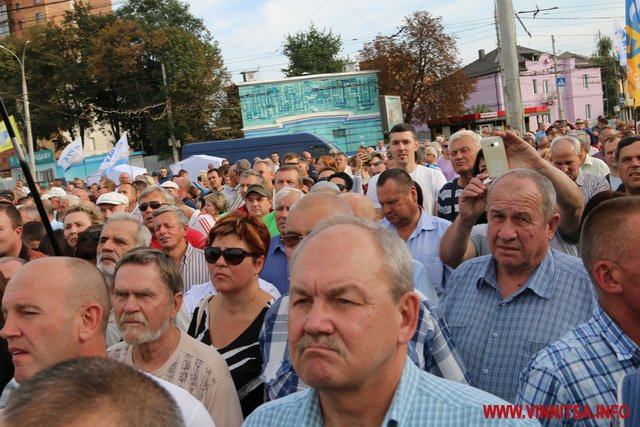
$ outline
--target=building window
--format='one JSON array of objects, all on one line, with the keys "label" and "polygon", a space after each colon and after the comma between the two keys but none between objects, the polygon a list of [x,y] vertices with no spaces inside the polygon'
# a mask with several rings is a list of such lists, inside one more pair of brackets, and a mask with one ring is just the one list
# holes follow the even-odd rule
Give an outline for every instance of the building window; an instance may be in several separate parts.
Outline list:
[{"label": "building window", "polygon": [[346,129],[334,129],[332,132],[333,138],[345,138],[346,136]]},{"label": "building window", "polygon": [[583,87],[584,89],[588,89],[589,87],[589,76],[585,74],[584,76],[583,74]]},{"label": "building window", "polygon": [[34,0],[34,4],[37,5],[41,4],[41,0]]},{"label": "building window", "polygon": [[21,20],[19,21],[18,22],[18,27],[21,31],[23,28],[23,21]]},{"label": "building window", "polygon": [[532,80],[533,86],[533,94],[537,94],[538,92],[538,87],[537,80],[535,79]]},{"label": "building window", "polygon": [[39,12],[35,14],[36,22],[42,22],[44,19],[43,13]]},{"label": "building window", "polygon": [[15,5],[15,9],[16,11],[21,9],[21,7],[20,3],[16,3]]},{"label": "building window", "polygon": [[591,104],[586,104],[585,107],[585,117],[589,119],[593,118],[592,117],[591,112]]},{"label": "building window", "polygon": [[543,80],[543,93],[549,93],[548,80]]}]

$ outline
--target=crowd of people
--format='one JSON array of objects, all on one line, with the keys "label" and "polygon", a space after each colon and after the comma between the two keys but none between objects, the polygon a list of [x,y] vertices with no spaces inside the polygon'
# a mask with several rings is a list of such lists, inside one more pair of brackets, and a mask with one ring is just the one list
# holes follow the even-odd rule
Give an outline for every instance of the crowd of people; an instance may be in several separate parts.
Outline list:
[{"label": "crowd of people", "polygon": [[[220,426],[343,425],[554,425],[558,418],[487,418],[486,405],[577,405],[582,408],[617,404],[617,385],[629,373],[640,368],[640,289],[635,255],[640,248],[640,139],[622,123],[615,129],[603,118],[591,129],[584,119],[558,122],[529,133],[460,130],[448,137],[420,143],[412,125],[398,124],[376,146],[362,146],[351,156],[337,151],[313,159],[310,153],[273,153],[270,157],[224,162],[193,177],[183,170],[173,177],[167,169],[134,177],[122,172],[117,183],[108,178],[87,186],[79,177],[67,184],[61,178],[37,187],[47,218],[41,218],[29,189],[19,180],[14,190],[0,192],[0,391],[0,420],[8,426],[68,425],[79,420],[112,420],[119,425],[158,425],[159,415],[166,425]],[[490,181],[480,139],[491,134],[503,138],[510,170]],[[609,426],[613,420],[587,416],[562,420],[588,426]],[[83,404],[60,405],[66,396]],[[51,237],[45,232],[45,222],[54,230]]]}]

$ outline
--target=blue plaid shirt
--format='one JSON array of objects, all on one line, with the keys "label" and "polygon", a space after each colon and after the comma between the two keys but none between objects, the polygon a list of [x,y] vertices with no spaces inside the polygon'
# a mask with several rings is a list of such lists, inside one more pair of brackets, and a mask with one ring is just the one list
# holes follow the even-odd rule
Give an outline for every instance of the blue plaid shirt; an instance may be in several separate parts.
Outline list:
[{"label": "blue plaid shirt", "polygon": [[[267,312],[259,339],[263,362],[261,377],[265,385],[265,401],[278,399],[301,390],[308,388],[295,372],[289,356],[287,327],[289,296],[286,295],[276,301]],[[417,330],[408,346],[408,356],[418,367],[434,374],[456,382],[471,384],[470,379],[458,354],[450,338],[446,323],[439,313],[421,293],[417,291],[421,301]]]},{"label": "blue plaid shirt", "polygon": [[[540,426],[536,420],[485,419],[483,405],[491,404],[498,405],[506,405],[504,401],[480,390],[465,385],[442,379],[420,370],[408,359],[393,398],[381,426],[437,426],[441,427],[452,426]],[[275,426],[293,426],[320,427],[324,425],[318,394],[315,389],[308,389],[265,404],[259,407],[245,420],[244,427],[254,426],[262,427]]]},{"label": "blue plaid shirt", "polygon": [[[532,359],[520,376],[520,385],[517,402],[523,404],[558,405],[588,405],[595,414],[596,405],[613,405],[617,403],[617,386],[627,372],[640,368],[640,349],[614,322],[598,304],[592,318],[588,322],[578,326],[562,338],[545,348]],[[611,426],[611,419],[565,419],[563,425],[598,426]],[[543,424],[549,424],[553,420],[543,420]]]},{"label": "blue plaid shirt", "polygon": [[519,374],[534,354],[565,334],[575,326],[589,319],[595,304],[595,292],[580,259],[549,249],[547,255],[519,291],[506,298],[502,297],[497,281],[494,261],[491,255],[472,259],[460,265],[451,276],[439,307],[445,317],[455,343],[475,386],[511,402],[515,401]]}]

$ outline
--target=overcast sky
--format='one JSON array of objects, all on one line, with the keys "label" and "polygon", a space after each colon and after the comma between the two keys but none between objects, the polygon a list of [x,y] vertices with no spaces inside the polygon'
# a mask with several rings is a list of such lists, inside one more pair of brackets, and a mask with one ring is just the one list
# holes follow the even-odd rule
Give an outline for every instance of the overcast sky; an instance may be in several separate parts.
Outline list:
[{"label": "overcast sky", "polygon": [[[192,13],[203,20],[222,50],[224,61],[235,82],[242,81],[240,71],[258,69],[258,80],[269,80],[283,77],[281,69],[287,67],[287,58],[281,55],[282,45],[286,35],[306,30],[312,21],[319,29],[331,30],[342,37],[343,45],[342,56],[355,60],[363,44],[374,39],[377,34],[391,35],[397,32],[405,17],[417,10],[426,10],[442,19],[446,32],[454,36],[464,65],[477,59],[478,49],[484,49],[488,52],[496,48],[496,35],[493,2],[488,0],[376,0],[188,0]],[[599,32],[603,35],[612,36],[615,17],[624,25],[624,0],[612,1],[582,0],[513,0],[514,12],[536,10],[536,5],[541,9],[557,7],[557,10],[541,11],[534,20],[532,12],[519,15],[533,37],[528,37],[516,21],[517,42],[522,46],[551,52],[551,35],[556,35],[556,49],[558,53],[569,51],[590,56],[594,52]]]}]

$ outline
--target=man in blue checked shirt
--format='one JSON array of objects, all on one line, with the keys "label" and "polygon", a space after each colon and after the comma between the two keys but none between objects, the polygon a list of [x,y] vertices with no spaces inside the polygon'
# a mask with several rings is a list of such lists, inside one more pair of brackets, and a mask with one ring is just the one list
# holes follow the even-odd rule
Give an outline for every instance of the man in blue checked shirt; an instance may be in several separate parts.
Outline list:
[{"label": "man in blue checked shirt", "polygon": [[452,337],[475,386],[509,401],[515,401],[519,374],[534,354],[589,318],[595,303],[595,295],[588,276],[580,260],[550,248],[549,243],[555,232],[561,217],[556,211],[556,192],[550,180],[538,172],[528,169],[513,169],[500,177],[488,187],[475,177],[465,189],[458,220],[478,214],[486,208],[487,216],[487,240],[492,254],[471,259],[458,266],[450,278],[439,306],[449,326]]},{"label": "man in blue checked shirt", "polygon": [[442,379],[418,369],[407,356],[408,344],[416,330],[420,301],[413,289],[412,262],[407,246],[394,233],[373,222],[351,216],[336,216],[322,223],[302,241],[291,258],[291,276],[288,321],[288,342],[293,368],[311,388],[265,404],[256,409],[245,421],[246,426],[400,425],[411,426],[539,425],[535,420],[486,419],[482,405],[506,405],[504,401],[472,387]]},{"label": "man in blue checked shirt", "polygon": [[[613,405],[617,403],[616,389],[625,374],[640,367],[640,267],[638,261],[640,254],[640,197],[621,197],[602,203],[589,214],[583,226],[580,248],[583,261],[596,288],[599,302],[589,321],[578,326],[559,340],[540,351],[521,374],[517,403],[524,404],[557,405],[578,405],[583,413],[587,405],[595,415],[598,405]],[[586,418],[578,419],[565,419],[562,425],[599,426],[611,426],[612,419]],[[543,420],[543,424],[561,424],[556,420]]]}]

